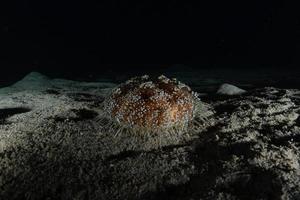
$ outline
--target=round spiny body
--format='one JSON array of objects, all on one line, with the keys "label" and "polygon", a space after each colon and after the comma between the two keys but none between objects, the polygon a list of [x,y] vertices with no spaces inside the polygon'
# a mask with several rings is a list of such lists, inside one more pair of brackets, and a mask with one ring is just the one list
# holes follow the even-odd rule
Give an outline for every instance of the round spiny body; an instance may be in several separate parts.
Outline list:
[{"label": "round spiny body", "polygon": [[168,79],[167,77],[163,76],[153,79],[146,75],[141,77],[135,77],[122,84],[115,88],[105,102],[104,106],[105,110],[109,115],[110,117],[121,125],[125,127],[141,130],[160,131],[174,128],[183,130],[187,127],[189,123],[194,117],[195,103],[198,99],[196,93],[192,92],[190,88],[186,85],[181,83],[175,79]]}]

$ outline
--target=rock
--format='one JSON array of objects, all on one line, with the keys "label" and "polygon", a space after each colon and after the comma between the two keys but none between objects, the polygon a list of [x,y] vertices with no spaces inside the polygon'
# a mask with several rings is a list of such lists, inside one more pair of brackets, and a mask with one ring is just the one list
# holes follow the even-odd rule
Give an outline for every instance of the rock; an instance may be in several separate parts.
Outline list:
[{"label": "rock", "polygon": [[226,95],[239,95],[245,93],[246,91],[235,86],[230,84],[224,83],[226,84],[222,84],[219,89],[218,88],[217,94]]}]

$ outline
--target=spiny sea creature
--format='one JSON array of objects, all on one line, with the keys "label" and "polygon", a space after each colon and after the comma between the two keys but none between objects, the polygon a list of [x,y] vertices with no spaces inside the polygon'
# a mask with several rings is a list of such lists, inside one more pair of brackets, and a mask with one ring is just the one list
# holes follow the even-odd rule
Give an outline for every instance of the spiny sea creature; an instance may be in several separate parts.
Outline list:
[{"label": "spiny sea creature", "polygon": [[196,111],[198,105],[199,107],[200,100],[197,94],[190,89],[190,87],[182,83],[176,79],[170,79],[162,75],[156,78],[151,78],[147,75],[132,78],[113,89],[111,93],[104,102],[104,111],[109,117],[110,121],[114,122],[114,126],[118,126],[126,129],[132,132],[145,133],[145,132],[149,133],[170,132],[175,131],[178,133],[185,132],[194,118]]}]

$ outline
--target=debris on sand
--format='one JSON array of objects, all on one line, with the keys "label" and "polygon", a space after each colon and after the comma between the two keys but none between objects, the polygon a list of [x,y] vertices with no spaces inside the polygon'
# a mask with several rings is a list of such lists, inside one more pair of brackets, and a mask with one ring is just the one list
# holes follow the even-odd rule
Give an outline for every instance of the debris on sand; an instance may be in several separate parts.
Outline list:
[{"label": "debris on sand", "polygon": [[217,94],[226,95],[239,95],[245,93],[246,91],[235,86],[230,84],[224,83],[226,84],[222,84],[219,89],[218,88]]}]

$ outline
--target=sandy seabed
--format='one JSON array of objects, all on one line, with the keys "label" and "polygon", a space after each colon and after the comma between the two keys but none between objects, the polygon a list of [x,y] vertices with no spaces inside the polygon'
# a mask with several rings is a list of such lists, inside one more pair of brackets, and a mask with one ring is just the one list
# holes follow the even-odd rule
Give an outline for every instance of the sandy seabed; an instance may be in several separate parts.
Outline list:
[{"label": "sandy seabed", "polygon": [[0,89],[0,199],[145,199],[300,199],[300,168],[299,164],[300,132],[300,90],[292,89],[279,89],[270,87],[251,90],[241,95],[236,96],[210,95],[202,96],[204,121],[200,129],[186,137],[176,139],[160,137],[158,146],[156,136],[146,138],[126,133],[113,134],[102,129],[104,125],[99,118],[102,112],[101,105],[106,96],[116,85],[112,83],[96,82],[91,83],[57,79],[50,79],[38,73],[31,73],[22,80],[9,87]]}]

